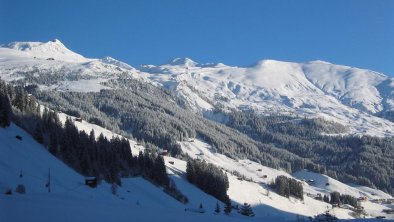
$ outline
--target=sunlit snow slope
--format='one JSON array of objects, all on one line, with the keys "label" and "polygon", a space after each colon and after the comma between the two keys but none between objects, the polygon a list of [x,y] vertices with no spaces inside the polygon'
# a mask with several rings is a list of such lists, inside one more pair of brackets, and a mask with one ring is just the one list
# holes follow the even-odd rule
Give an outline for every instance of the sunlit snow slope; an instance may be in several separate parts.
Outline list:
[{"label": "sunlit snow slope", "polygon": [[[123,179],[117,195],[112,195],[110,185],[103,182],[95,189],[90,188],[84,184],[84,177],[78,174],[52,155],[43,147],[34,141],[32,137],[15,125],[5,129],[0,128],[0,220],[9,222],[30,221],[100,221],[182,221],[244,221],[245,217],[237,215],[230,216],[213,214],[214,206],[217,201],[212,197],[205,194],[197,188],[183,180],[176,181],[177,185],[190,196],[191,202],[187,205],[182,204],[166,194],[159,188],[141,178],[135,178]],[[186,212],[184,208],[196,208],[202,202],[208,213],[203,214]],[[26,194],[19,194],[14,191],[18,184],[23,184],[26,189]],[[49,169],[51,178],[50,193],[45,185],[48,181]],[[7,189],[12,189],[13,195],[4,194]],[[16,135],[22,136],[22,140],[15,139]]]},{"label": "sunlit snow slope", "polygon": [[[213,197],[206,194],[190,183],[185,179],[186,161],[169,157],[164,157],[168,174],[180,191],[188,197],[189,203],[185,205],[178,202],[167,195],[159,188],[140,178],[123,179],[117,196],[111,195],[110,186],[103,182],[97,189],[91,189],[83,184],[84,178],[54,157],[43,147],[34,141],[32,137],[15,125],[5,129],[0,128],[0,191],[0,205],[5,207],[0,208],[0,215],[4,215],[6,221],[48,221],[52,220],[63,221],[92,220],[99,221],[135,219],[137,221],[155,221],[159,219],[163,221],[199,221],[203,220],[214,221],[242,221],[246,220],[267,221],[289,221],[316,215],[327,210],[330,206],[305,195],[305,200],[301,201],[293,198],[289,199],[275,194],[267,185],[278,175],[292,176],[282,171],[271,169],[249,160],[234,160],[220,154],[213,153],[210,146],[202,141],[195,139],[181,143],[183,151],[193,158],[198,158],[217,165],[228,172],[230,186],[228,193],[234,204],[250,203],[256,215],[255,218],[246,218],[234,212],[230,216],[213,214],[214,207],[218,201]],[[314,179],[317,183],[312,186],[304,184],[304,193],[326,193],[337,191],[357,196],[366,196],[370,198],[392,198],[383,192],[371,188],[350,186],[323,175],[302,171],[292,175],[300,179]],[[77,127],[88,132],[94,128],[96,134],[103,133],[106,137],[118,136],[113,133],[96,125],[85,122],[75,122]],[[389,207],[367,201],[363,205],[372,217],[382,214],[382,210]],[[5,195],[4,191],[8,188],[14,189],[19,183],[26,186],[26,195],[19,194]],[[349,210],[336,208],[329,211],[340,218],[351,218]],[[189,212],[185,212],[184,208],[193,209],[198,207],[201,202],[208,213],[202,214]],[[131,140],[133,154],[145,149]],[[51,177],[51,191],[49,194],[46,186],[49,170]],[[236,171],[252,181],[241,180],[231,172]],[[324,186],[327,180],[330,184],[330,190]],[[66,115],[60,113],[60,118],[64,121]],[[20,135],[22,140],[15,139],[15,135]]]}]

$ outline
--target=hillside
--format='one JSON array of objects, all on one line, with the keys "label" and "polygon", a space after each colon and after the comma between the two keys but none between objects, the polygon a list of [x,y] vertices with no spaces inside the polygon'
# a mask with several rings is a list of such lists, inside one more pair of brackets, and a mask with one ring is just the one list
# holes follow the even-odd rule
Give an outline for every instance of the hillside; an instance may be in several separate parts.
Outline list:
[{"label": "hillside", "polygon": [[[54,157],[28,134],[15,125],[5,129],[0,128],[0,138],[2,142],[0,146],[0,185],[1,195],[0,202],[2,206],[0,213],[5,221],[70,221],[93,220],[97,221],[120,220],[127,220],[134,219],[144,221],[157,221],[159,218],[164,221],[171,221],[183,219],[190,221],[212,220],[219,221],[243,221],[238,217],[219,216],[212,213],[203,214],[189,213],[184,211],[185,206],[164,193],[161,189],[141,178],[134,178],[124,179],[122,187],[118,188],[117,196],[112,195],[110,185],[104,182],[94,189],[84,185],[84,177],[72,170],[59,160]],[[212,212],[216,201],[188,183],[183,182],[183,187],[189,192],[191,197],[196,197],[189,207],[197,207],[200,202],[206,203],[207,211],[212,205]],[[19,184],[23,184],[26,188],[26,194],[20,194],[4,195],[6,188],[14,189]],[[49,168],[51,177],[50,194],[45,186],[48,180],[48,172]],[[20,135],[22,140],[16,140],[15,135]]]},{"label": "hillside", "polygon": [[[190,201],[187,205],[183,205],[164,193],[161,189],[140,178],[126,178],[122,180],[122,187],[118,187],[117,196],[112,195],[110,185],[103,182],[95,190],[83,184],[84,177],[75,172],[53,156],[25,132],[13,124],[8,128],[0,128],[0,138],[3,142],[0,148],[1,153],[0,162],[2,166],[0,173],[0,189],[13,188],[20,184],[26,185],[26,194],[17,194],[7,195],[1,194],[0,203],[7,207],[0,210],[7,221],[25,221],[28,217],[29,221],[57,220],[61,221],[78,220],[85,220],[106,221],[110,219],[126,220],[131,219],[147,221],[155,221],[159,218],[164,221],[176,221],[184,219],[190,221],[210,220],[219,221],[239,221],[250,220],[234,213],[230,216],[213,214],[213,210],[217,201],[189,183],[185,180],[186,162],[170,157],[166,158],[167,169],[170,176],[180,190],[187,195]],[[307,196],[304,202],[294,199],[288,199],[276,194],[264,185],[275,176],[283,174],[291,176],[286,173],[265,167],[248,160],[235,161],[219,154],[211,153],[209,145],[195,139],[195,142],[186,142],[182,144],[183,150],[191,155],[198,153],[205,160],[216,164],[229,171],[236,170],[256,182],[240,181],[236,176],[228,174],[230,182],[229,194],[235,205],[245,202],[251,203],[256,216],[252,220],[281,221],[295,220],[300,215],[305,217],[312,216],[325,211],[328,205]],[[327,178],[335,187],[336,191],[345,192],[348,186],[338,182],[334,185],[333,180],[325,176],[313,174],[317,182],[317,177]],[[378,215],[385,206],[369,203],[364,204],[367,210]],[[340,209],[334,209],[330,212],[341,218],[351,218],[348,210]],[[192,209],[197,207],[201,202],[208,213],[202,214],[184,211],[185,208]],[[375,198],[390,198],[390,196],[370,188],[368,191],[363,191],[363,195],[375,192]],[[95,128],[99,132],[105,130],[91,124],[80,123],[81,129]],[[51,177],[50,194],[45,186],[48,180],[48,172],[49,168]],[[306,189],[322,192],[318,186]],[[23,140],[16,140],[15,135],[20,135]],[[308,174],[296,174],[305,177],[312,177]],[[267,174],[267,178],[262,179],[260,174]],[[351,188],[357,192],[361,192],[355,188]]]}]

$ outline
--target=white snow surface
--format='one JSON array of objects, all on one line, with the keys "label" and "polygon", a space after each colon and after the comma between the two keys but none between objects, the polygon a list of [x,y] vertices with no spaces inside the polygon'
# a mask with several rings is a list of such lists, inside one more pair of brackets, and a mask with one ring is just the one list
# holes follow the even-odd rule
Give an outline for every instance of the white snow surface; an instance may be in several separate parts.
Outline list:
[{"label": "white snow surface", "polygon": [[[0,128],[0,191],[0,205],[7,206],[0,208],[0,215],[4,215],[6,221],[39,221],[73,221],[92,220],[96,221],[125,220],[133,218],[138,221],[155,221],[159,219],[165,221],[199,221],[203,220],[212,221],[293,221],[297,219],[297,214],[304,218],[324,212],[329,205],[306,196],[304,201],[280,196],[271,191],[267,184],[279,175],[293,176],[281,171],[262,166],[258,163],[248,160],[234,160],[220,154],[212,152],[211,147],[202,141],[194,139],[189,142],[180,142],[182,149],[192,157],[203,159],[208,162],[215,164],[228,172],[230,186],[228,193],[234,204],[250,203],[256,215],[254,218],[246,218],[234,212],[230,216],[213,214],[213,209],[218,201],[213,197],[206,194],[190,183],[185,179],[186,165],[185,161],[171,157],[165,157],[165,161],[169,175],[181,192],[189,198],[189,203],[185,205],[178,202],[167,195],[159,188],[140,178],[128,178],[122,180],[122,186],[118,190],[118,196],[111,195],[110,186],[104,182],[95,189],[91,189],[83,184],[84,178],[53,156],[41,145],[35,142],[33,138],[13,123],[8,129]],[[336,190],[343,192],[351,191],[376,198],[392,198],[388,195],[375,189],[363,187],[361,189],[343,184],[324,175],[307,172],[300,172],[301,177],[316,178],[327,178]],[[76,127],[89,133],[94,128],[97,137],[100,133],[109,138],[119,135],[83,120],[82,122],[75,121]],[[381,215],[381,210],[389,207],[371,202],[365,202],[364,206],[371,216]],[[4,191],[8,188],[14,189],[19,184],[25,184],[27,194],[20,194],[4,195]],[[342,219],[351,219],[349,210],[334,208],[329,211]],[[202,203],[207,212],[204,214],[185,212],[184,208],[195,209]],[[304,184],[305,192],[309,191],[324,193],[319,185],[309,187]],[[137,154],[143,147],[137,145],[135,141],[130,140],[133,154]],[[46,184],[49,168],[51,173],[51,193],[47,192]],[[240,180],[230,172],[235,170],[252,181]],[[60,113],[60,119],[64,122],[67,115]],[[22,136],[22,141],[15,139],[16,135]]]},{"label": "white snow surface", "polygon": [[44,43],[40,42],[13,42],[5,45],[5,47],[23,52],[26,56],[39,58],[44,59],[52,58],[56,60],[59,60],[71,62],[88,62],[89,60],[78,54],[66,48],[62,42],[57,39]]}]

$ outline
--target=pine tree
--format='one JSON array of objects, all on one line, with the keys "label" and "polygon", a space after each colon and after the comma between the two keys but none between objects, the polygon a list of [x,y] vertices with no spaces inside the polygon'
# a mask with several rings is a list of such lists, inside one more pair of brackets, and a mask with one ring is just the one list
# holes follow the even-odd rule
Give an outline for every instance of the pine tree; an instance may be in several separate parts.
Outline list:
[{"label": "pine tree", "polygon": [[154,163],[153,170],[153,174],[152,176],[155,181],[160,185],[164,186],[168,186],[169,182],[168,176],[166,172],[166,169],[163,157],[161,156],[157,156]]},{"label": "pine tree", "polygon": [[196,172],[195,167],[193,163],[195,162],[193,161],[192,163],[192,160],[188,160],[187,162],[187,166],[186,171],[187,180],[192,183],[196,183]]},{"label": "pine tree", "polygon": [[44,139],[42,130],[40,124],[36,124],[36,127],[33,134],[33,138],[39,143],[42,144],[44,143]]},{"label": "pine tree", "polygon": [[330,203],[330,200],[328,195],[324,195],[323,197],[323,201],[327,203]]},{"label": "pine tree", "polygon": [[224,207],[224,212],[227,216],[228,215],[230,214],[232,210],[232,206],[230,201],[226,202],[226,203]]},{"label": "pine tree", "polygon": [[[1,89],[0,90],[0,127],[2,127],[4,128],[9,126],[11,122],[12,111],[11,107],[10,102],[6,93],[2,86],[4,85],[0,85],[2,87]],[[4,87],[5,88],[5,84]]]},{"label": "pine tree", "polygon": [[49,142],[49,151],[52,155],[56,156],[58,155],[58,151],[59,143],[58,138],[57,131],[52,131],[50,135]]},{"label": "pine tree", "polygon": [[290,192],[289,181],[287,177],[280,175],[282,176],[278,176],[275,180],[275,187],[278,194],[283,196],[288,197],[290,196]]},{"label": "pine tree", "polygon": [[340,193],[338,192],[333,192],[329,195],[331,195],[330,202],[332,204],[336,204],[340,205],[341,204],[340,197]]},{"label": "pine tree", "polygon": [[200,209],[198,209],[200,213],[205,213],[205,210],[202,204],[203,203],[200,203],[199,208]]},{"label": "pine tree", "polygon": [[0,127],[3,127],[4,128],[9,126],[11,121],[10,120],[10,116],[8,112],[3,108],[5,103],[1,103],[1,100],[0,103],[1,107],[2,105],[2,109],[0,111]]},{"label": "pine tree", "polygon": [[253,211],[250,205],[251,204],[245,203],[244,204],[241,208],[240,210],[240,214],[250,217],[251,217],[255,216]]},{"label": "pine tree", "polygon": [[220,207],[218,202],[216,203],[215,212],[217,214],[219,214],[221,211]]},{"label": "pine tree", "polygon": [[112,183],[111,186],[111,192],[113,195],[117,195],[118,185],[116,183]]}]

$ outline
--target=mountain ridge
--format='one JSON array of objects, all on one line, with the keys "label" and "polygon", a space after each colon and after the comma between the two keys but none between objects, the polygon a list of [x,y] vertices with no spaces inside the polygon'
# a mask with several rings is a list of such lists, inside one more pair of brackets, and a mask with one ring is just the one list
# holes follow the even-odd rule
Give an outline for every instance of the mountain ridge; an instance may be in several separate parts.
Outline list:
[{"label": "mountain ridge", "polygon": [[[143,65],[136,69],[128,64],[112,58],[94,59],[86,58],[69,50],[58,39],[46,43],[32,42],[12,43],[6,48],[0,48],[0,69],[2,78],[9,81],[26,78],[26,73],[31,71],[32,66],[39,72],[50,70],[61,73],[62,82],[40,84],[40,88],[45,89],[80,91],[107,89],[103,84],[118,76],[126,74],[132,78],[137,78],[165,88],[175,93],[195,111],[207,116],[219,107],[225,112],[230,109],[243,110],[254,110],[264,115],[276,114],[309,116],[313,118],[322,118],[350,126],[351,134],[382,136],[394,136],[394,124],[378,116],[389,118],[394,108],[394,79],[383,74],[369,70],[342,65],[338,65],[319,60],[302,63],[288,62],[273,60],[261,60],[248,67],[229,66],[221,63],[214,63],[201,64],[189,58],[176,58],[163,65]],[[81,85],[75,81],[82,77],[85,82]],[[56,61],[47,61],[51,57]],[[30,50],[37,48],[41,50]]]}]

